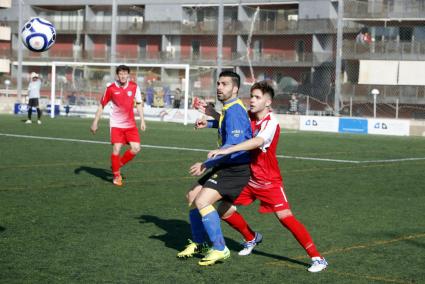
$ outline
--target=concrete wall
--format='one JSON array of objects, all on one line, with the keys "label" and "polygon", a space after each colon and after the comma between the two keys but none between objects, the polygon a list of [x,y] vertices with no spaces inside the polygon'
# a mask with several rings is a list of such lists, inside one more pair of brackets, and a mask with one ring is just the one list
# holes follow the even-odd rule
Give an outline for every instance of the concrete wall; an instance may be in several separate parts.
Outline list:
[{"label": "concrete wall", "polygon": [[145,17],[146,21],[182,21],[183,17],[183,11],[180,5],[161,5],[157,4],[159,5],[146,5],[145,8]]},{"label": "concrete wall", "polygon": [[329,0],[304,0],[299,2],[299,19],[319,19],[336,18],[336,14],[335,7]]}]

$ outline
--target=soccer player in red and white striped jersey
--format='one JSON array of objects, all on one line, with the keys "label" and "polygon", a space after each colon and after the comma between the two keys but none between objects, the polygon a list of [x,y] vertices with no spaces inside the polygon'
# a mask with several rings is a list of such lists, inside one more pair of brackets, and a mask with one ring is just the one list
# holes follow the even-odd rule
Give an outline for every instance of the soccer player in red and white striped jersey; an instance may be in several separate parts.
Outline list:
[{"label": "soccer player in red and white striped jersey", "polygon": [[[261,201],[259,213],[274,213],[282,225],[289,230],[312,259],[312,265],[307,269],[311,272],[318,272],[324,270],[328,265],[326,261],[319,253],[310,235],[302,223],[294,217],[284,191],[284,187],[276,155],[276,151],[280,133],[280,127],[278,122],[270,110],[271,103],[274,96],[274,90],[265,80],[254,84],[251,88],[250,111],[252,129],[254,138],[228,148],[211,151],[208,155],[209,159],[220,155],[227,155],[238,151],[251,150],[251,178],[248,184],[234,201],[233,205],[248,205],[257,199]],[[249,255],[257,244],[262,241],[262,236],[252,230],[242,216],[236,210],[235,206],[229,208],[231,209],[223,208],[224,213],[221,218],[232,227],[237,230],[243,235],[245,240],[244,249],[240,251],[239,255]]]},{"label": "soccer player in red and white striped jersey", "polygon": [[[107,86],[105,93],[101,99],[100,104],[91,127],[91,131],[95,134],[98,128],[98,123],[101,117],[104,108],[108,103],[112,104],[110,116],[110,132],[111,142],[113,149],[111,156],[111,168],[114,176],[113,183],[118,186],[122,186],[123,183],[120,168],[134,158],[140,150],[140,138],[134,115],[134,104],[136,104],[136,108],[140,117],[140,130],[145,131],[146,127],[144,118],[143,107],[143,101],[140,89],[136,83],[129,80],[130,68],[125,65],[121,65],[116,68],[117,81]],[[120,153],[122,146],[128,144],[131,146],[120,157]]]}]

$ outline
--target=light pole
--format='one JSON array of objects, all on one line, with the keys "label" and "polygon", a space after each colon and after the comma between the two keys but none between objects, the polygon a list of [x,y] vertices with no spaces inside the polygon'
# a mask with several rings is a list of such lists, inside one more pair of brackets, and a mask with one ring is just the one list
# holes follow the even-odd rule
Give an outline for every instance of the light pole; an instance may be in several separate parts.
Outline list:
[{"label": "light pole", "polygon": [[376,105],[377,97],[380,93],[378,89],[373,89],[372,88],[371,93],[373,96],[373,108],[374,118],[376,118]]}]

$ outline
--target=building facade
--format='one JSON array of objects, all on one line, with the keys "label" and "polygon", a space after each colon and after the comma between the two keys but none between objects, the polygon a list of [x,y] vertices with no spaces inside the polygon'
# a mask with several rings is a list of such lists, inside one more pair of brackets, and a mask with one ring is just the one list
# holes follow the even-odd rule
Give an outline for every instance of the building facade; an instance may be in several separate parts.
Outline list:
[{"label": "building facade", "polygon": [[[11,29],[8,22],[6,21],[1,21],[0,24],[0,45],[3,46],[8,46],[10,50],[11,30]],[[0,74],[3,73],[9,73],[10,71],[10,56],[7,56],[7,52],[2,52],[2,54],[0,57]],[[11,8],[11,0],[0,0],[0,8],[1,10],[5,10]]]},{"label": "building facade", "polygon": [[[301,98],[310,97],[309,107],[322,110],[332,108],[335,89],[335,73],[338,0],[271,0],[265,1],[243,0],[224,0],[223,41],[221,53],[223,68],[232,68],[241,75],[246,86],[259,79],[269,79],[276,83],[278,94],[289,95],[296,92]],[[117,0],[118,6],[115,26],[117,31],[115,56],[117,62],[138,63],[185,63],[191,66],[191,91],[196,95],[207,97],[214,94],[217,62],[218,1],[184,1],[167,0],[161,1]],[[424,54],[424,1],[416,0],[346,0],[344,5],[343,46],[342,54],[343,72],[341,99],[345,102],[354,96],[358,101],[368,100],[369,89],[379,84],[384,94],[391,89],[385,80],[371,80],[362,78],[361,73],[376,60],[383,62],[394,61],[422,61]],[[111,62],[112,6],[102,1],[91,0],[87,1],[69,0],[65,3],[43,0],[25,0],[24,19],[37,16],[45,18],[54,23],[58,34],[56,44],[48,51],[40,54],[24,50],[24,61],[38,63],[39,67],[32,66],[48,78],[49,68],[41,66],[43,62],[60,61]],[[18,40],[18,16],[17,4],[13,3],[11,11],[1,13],[0,17],[11,27],[12,38],[11,42],[0,42],[1,56],[16,61]],[[178,76],[180,71],[167,71],[157,67],[142,75],[144,85]],[[369,46],[356,42],[358,32],[368,30],[371,42]],[[412,95],[406,93],[409,88],[400,87],[396,93],[401,99]],[[416,98],[421,99],[422,87],[416,86]],[[62,70],[65,77],[69,76],[69,70]],[[12,65],[12,78],[17,66]],[[89,77],[85,70],[80,77]],[[24,71],[29,72],[29,68],[24,65]]]}]

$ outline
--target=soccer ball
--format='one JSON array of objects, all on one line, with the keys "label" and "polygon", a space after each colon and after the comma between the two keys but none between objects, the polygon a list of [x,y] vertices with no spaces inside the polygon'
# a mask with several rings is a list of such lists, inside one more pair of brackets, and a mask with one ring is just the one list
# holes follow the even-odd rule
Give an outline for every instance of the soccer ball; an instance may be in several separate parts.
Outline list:
[{"label": "soccer ball", "polygon": [[35,17],[26,22],[23,27],[21,31],[22,40],[25,46],[30,50],[36,52],[42,52],[46,51],[54,45],[56,38],[56,31],[53,25],[48,21],[44,19],[39,17]]}]

